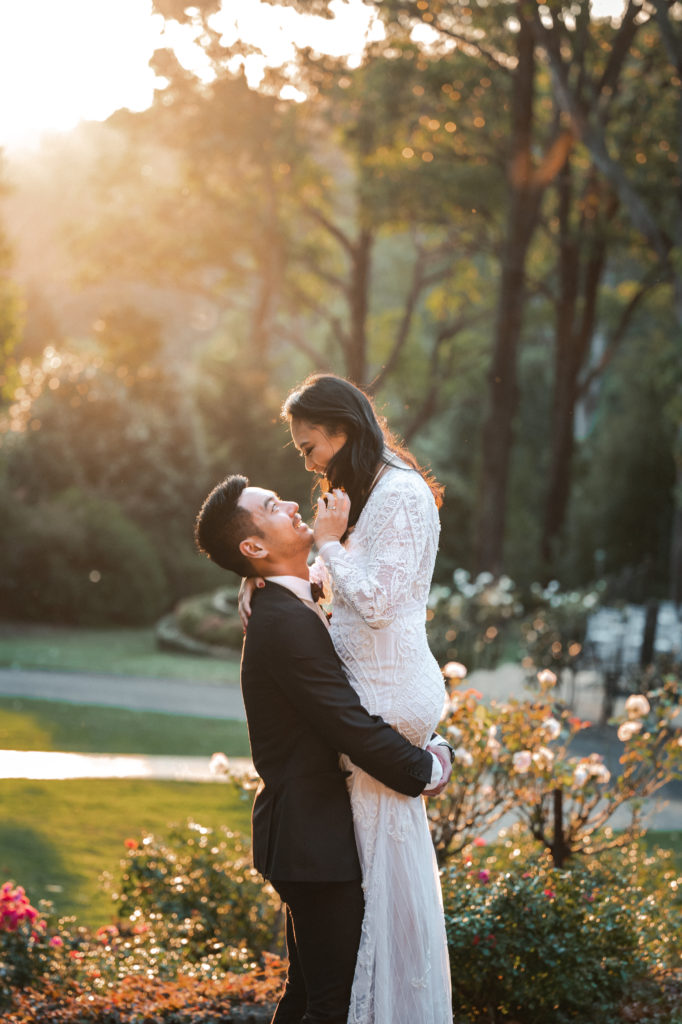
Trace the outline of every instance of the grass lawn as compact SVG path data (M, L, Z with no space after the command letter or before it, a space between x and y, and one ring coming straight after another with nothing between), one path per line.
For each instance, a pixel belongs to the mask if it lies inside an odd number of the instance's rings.
M146 712L10 697L0 697L0 749L59 751L127 754L148 754L209 756L215 751L222 751L229 756L250 756L246 723L236 721Z
M156 649L154 631L149 628L127 628L93 629L0 622L0 666L27 669L48 669L66 671L92 671L95 665L97 673L183 680L190 682L215 683L237 683L239 675L239 655L236 651L233 659L215 659L160 651Z
M34 781L4 780L0 782L0 882L10 878L24 887L33 903L42 898L50 899L60 915L75 914L81 923L96 927L109 922L114 915L109 896L101 888L100 877L104 871L120 878L119 861L125 855L124 840L128 837L139 837L143 830L165 833L169 823L182 824L189 818L207 827L225 826L248 835L249 827L250 801L242 801L232 786L214 784L105 780Z
M682 873L682 831L656 831L652 830L647 832L643 838L643 842L647 851L651 852L658 848L668 849L672 851L676 870Z

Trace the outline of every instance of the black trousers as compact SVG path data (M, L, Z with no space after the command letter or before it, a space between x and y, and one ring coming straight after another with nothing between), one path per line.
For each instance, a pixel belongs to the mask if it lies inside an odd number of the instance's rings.
M346 1024L364 911L364 902L361 881L343 882L271 882L286 906L286 936L289 967L285 988L270 1024Z

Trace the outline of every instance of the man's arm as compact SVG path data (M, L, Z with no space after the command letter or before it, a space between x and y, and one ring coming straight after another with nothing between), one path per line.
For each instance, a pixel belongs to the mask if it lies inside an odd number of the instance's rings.
M433 761L431 753L411 744L380 717L370 715L347 680L324 624L298 601L299 608L292 603L291 612L275 621L263 622L264 634L261 642L267 642L283 656L282 676L286 686L286 696L315 730L335 749L348 755L354 763L386 785L406 795L418 796L431 784ZM252 630L257 623L253 619L248 629Z

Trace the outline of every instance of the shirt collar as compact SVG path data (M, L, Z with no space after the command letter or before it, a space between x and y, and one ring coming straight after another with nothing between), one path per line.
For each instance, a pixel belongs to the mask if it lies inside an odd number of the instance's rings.
M313 602L310 581L302 578L290 575L266 576L266 580L277 584L291 591L295 596L304 601Z

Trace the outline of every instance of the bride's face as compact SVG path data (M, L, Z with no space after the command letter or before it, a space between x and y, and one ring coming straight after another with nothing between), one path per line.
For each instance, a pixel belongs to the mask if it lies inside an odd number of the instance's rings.
M313 424L305 420L292 418L290 422L291 435L295 446L304 458L306 470L324 475L331 459L347 441L347 435L343 430L331 435L323 426Z

